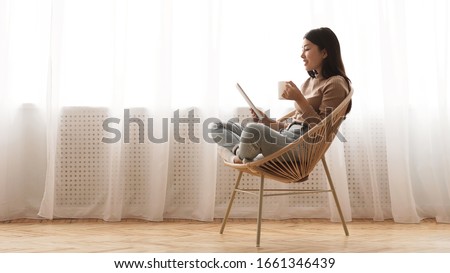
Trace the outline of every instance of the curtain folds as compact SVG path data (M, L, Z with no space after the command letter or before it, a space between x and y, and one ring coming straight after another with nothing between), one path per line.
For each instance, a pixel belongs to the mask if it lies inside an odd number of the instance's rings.
M181 218L208 221L223 215L235 175L222 166L208 132L208 123L234 118L243 121L248 117L247 105L233 88L238 80L254 101L276 118L292 108L291 102L276 100L277 81L292 80L299 84L307 78L300 59L302 37L310 29L323 26L332 28L340 40L344 63L355 90L353 109L341 129L348 142L334 142L327 156L346 218L393 219L397 222L416 223L425 218L434 218L439 222L450 223L450 145L447 140L450 133L449 80L450 6L446 0L424 0L402 1L374 0L362 2L354 0L301 2L293 0L272 1L232 0L149 1L105 0L16 0L0 0L0 179L0 220L23 218L96 218L113 221L134 217L158 222L166 218ZM266 200L264 217L278 219L300 217L338 219L330 198L300 196ZM256 217L256 200L243 198L236 201L231 217ZM309 185L323 185L326 179L319 165L316 173L310 177ZM243 183L258 183L253 178L244 178Z

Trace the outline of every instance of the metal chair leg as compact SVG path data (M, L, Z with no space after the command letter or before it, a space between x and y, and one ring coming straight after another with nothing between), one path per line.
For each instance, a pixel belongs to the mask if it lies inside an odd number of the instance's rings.
M240 183L243 172L241 171L240 171L237 179L235 185L231 198L228 204L227 210L224 217L222 221L221 229L220 230L220 234L223 234L224 229L229 216L230 211L235 198L236 193Z
M261 230L262 214L263 197L264 193L264 176L262 173L261 177L259 193L259 204L258 208L257 225L257 232L256 247L259 247L260 245Z
M343 215L338 199L333 182L331 176L331 175L326 162L325 157L322 157L322 161L328 180L329 185L334 198L335 202L341 221L346 236L349 236L349 234L345 220L343 216Z

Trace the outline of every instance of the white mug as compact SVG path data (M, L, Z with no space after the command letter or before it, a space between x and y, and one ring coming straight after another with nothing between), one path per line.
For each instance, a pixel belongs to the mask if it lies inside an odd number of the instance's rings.
M282 95L286 88L287 81L279 81L278 84L278 98L282 100L286 99L282 97Z

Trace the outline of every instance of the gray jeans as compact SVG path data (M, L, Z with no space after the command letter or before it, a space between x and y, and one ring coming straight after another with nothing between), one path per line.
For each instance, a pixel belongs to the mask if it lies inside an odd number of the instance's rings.
M241 159L253 160L259 154L267 156L277 151L291 143L309 130L305 124L292 124L286 129L284 129L279 132L261 123L249 123L245 126L230 121L226 123L215 123L210 128L210 132L215 142L233 152Z

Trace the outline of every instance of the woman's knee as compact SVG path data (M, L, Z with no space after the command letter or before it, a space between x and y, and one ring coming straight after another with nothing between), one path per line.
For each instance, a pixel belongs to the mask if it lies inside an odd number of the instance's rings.
M261 141L264 135L264 131L266 126L264 124L254 123L250 123L244 128L241 137L241 142L246 143L257 143Z
M236 134L232 131L228 129L225 123L219 122L213 122L215 123L210 123L208 127L210 137L211 137L212 141L220 145L221 146L228 147L232 147L238 144L239 142L239 135Z
M208 124L208 130L212 131L213 130L221 130L225 127L224 126L223 122L213 122Z

